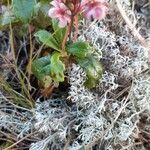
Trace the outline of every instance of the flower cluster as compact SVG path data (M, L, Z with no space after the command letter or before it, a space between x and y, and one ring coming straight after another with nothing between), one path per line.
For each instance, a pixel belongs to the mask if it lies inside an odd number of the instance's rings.
M53 8L50 9L48 14L51 18L55 18L59 20L59 25L60 27L64 27L66 26L69 21L70 23L71 18L70 20L71 12L62 0L55 0L50 3L53 5Z
M58 19L60 28L61 27L64 27L69 23L71 22L71 18L79 14L83 14L83 16L87 19L95 19L100 20L104 18L106 14L107 8L108 8L106 2L105 4L105 0L66 0L53 0L51 3L52 7L53 6L49 11L48 16L49 14L49 17Z

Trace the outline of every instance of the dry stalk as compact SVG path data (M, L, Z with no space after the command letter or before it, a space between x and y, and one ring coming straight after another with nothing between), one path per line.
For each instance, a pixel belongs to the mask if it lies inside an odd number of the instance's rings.
M142 45L143 46L146 48L150 48L150 44L145 41L145 40L135 27L133 23L132 25L132 23L126 14L124 10L121 5L119 0L116 0L117 6L121 15L122 15L122 17L128 26L131 31L133 35Z
M36 131L34 132L33 132L27 135L15 143L4 149L4 150L8 150L13 148L13 147L17 145L29 137L35 134L36 133L38 132Z

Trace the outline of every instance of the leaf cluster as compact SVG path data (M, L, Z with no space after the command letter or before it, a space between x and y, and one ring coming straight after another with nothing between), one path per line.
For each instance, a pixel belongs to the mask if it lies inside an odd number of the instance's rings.
M35 28L45 28L51 24L51 22L46 14L47 14L48 10L50 7L49 0L8 0L3 0L2 3L2 11L0 15L0 29L3 30L7 29L8 28L10 24L14 27L16 26L20 28L25 26L27 24L33 24Z
M65 48L68 54L68 58L64 58L61 54L61 42L63 39L65 32L65 28L59 28L57 23L54 19L53 21L53 29L54 33L52 33L52 34L45 30L41 30L35 33L35 35L40 42L49 47L53 49L55 51L49 56L45 56L41 58L35 60L32 65L32 70L34 75L46 85L46 87L49 82L51 83L53 82L57 83L62 82L64 81L65 73L65 63L66 59L71 58L72 56L74 60L84 69L87 76L86 82L85 83L86 87L91 88L95 87L97 83L101 77L102 73L102 66L98 60L93 56L93 51L91 46L86 42L80 41L72 43L68 42Z
M9 1L3 1L1 5L5 8L0 16L0 29L3 30L7 29L10 25L13 27L17 27L18 32L23 32L26 27L30 24L34 26L35 30L34 36L37 40L39 42L52 50L50 54L40 58L36 58L32 63L32 72L37 78L43 84L45 88L51 84L58 85L59 83L64 81L65 75L66 66L66 62L69 62L69 59L73 58L73 60L81 66L85 71L87 78L85 84L89 89L95 87L102 74L102 67L100 63L93 55L93 51L90 45L86 42L80 41L74 42L70 41L66 43L65 48L66 53L67 51L67 57L62 56L62 42L65 36L66 32L66 28L59 28L57 20L52 20L46 15L50 7L50 0L11 0ZM45 29L50 26L51 28L51 33Z

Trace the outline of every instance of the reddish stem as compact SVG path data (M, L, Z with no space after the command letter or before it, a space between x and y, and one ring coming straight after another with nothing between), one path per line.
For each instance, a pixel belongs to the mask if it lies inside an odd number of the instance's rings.
M78 33L78 16L77 14L74 18L75 30L74 41L78 40L77 39Z
M66 56L67 54L65 50L65 46L68 38L70 36L73 22L73 18L72 16L71 21L67 27L66 31L62 44L62 56Z
M71 21L68 26L63 40L62 45L62 56L67 56L67 54L65 50L65 47L68 37L70 37L74 21L75 21L75 27L76 33L74 39L76 40L78 32L78 12L80 7L80 3L79 0L73 0L72 3L74 7L73 6L73 10L70 8L69 8L72 13L71 20Z

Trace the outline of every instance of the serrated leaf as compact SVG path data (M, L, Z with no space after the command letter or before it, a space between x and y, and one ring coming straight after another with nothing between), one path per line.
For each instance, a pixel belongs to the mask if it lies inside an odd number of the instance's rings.
M33 18L32 23L36 28L44 29L49 26L51 25L51 20L49 16L48 18L48 13L47 13L50 8L49 1L49 0L47 1L41 1L37 3L35 7L36 17Z
M14 11L15 14L18 19L25 23L28 23L31 19L34 12L34 7L36 4L36 0L13 0L12 3L12 4Z
M52 25L54 32L55 37L58 42L62 42L66 32L66 28L60 28L58 25L58 21L54 19L52 19Z
M61 54L57 52L54 52L52 56L51 57L51 66L50 73L53 80L58 83L59 82L63 82L64 80L64 75L65 65L64 64L60 59Z
M83 69L84 67L84 69L86 73L87 79L85 83L85 86L89 88L91 88L95 87L102 75L102 66L98 60L96 60L93 56L89 56L83 59L79 59L77 60L79 64Z
M36 79L43 80L46 75L50 75L50 56L44 56L46 57L42 57L33 61L32 64L32 73L38 78Z
M68 48L68 52L73 55L79 58L83 58L87 56L90 52L90 48L88 43L86 42L79 41L79 42L74 43L69 45Z
M51 57L49 56L42 57L33 61L32 64L32 72L37 78L39 80L43 83L44 87L48 87L49 84L52 83L52 79L55 83L63 82L64 80L64 74L65 66L61 60L60 59L61 54L57 52L55 52Z
M58 51L60 51L59 48L59 46L57 42L53 36L52 35L52 34L45 30L41 30L37 32L33 35L36 37L38 37L41 42L46 45Z

